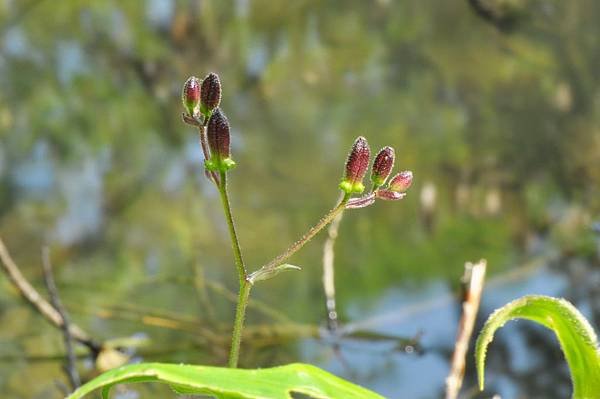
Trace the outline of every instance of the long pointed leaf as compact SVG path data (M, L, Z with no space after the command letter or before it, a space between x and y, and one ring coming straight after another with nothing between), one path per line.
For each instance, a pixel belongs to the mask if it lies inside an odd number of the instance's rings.
M493 339L495 331L510 320L522 318L534 321L554 331L558 339L568 364L573 384L573 398L577 399L590 398L600 398L600 358L596 334L588 322L574 306L566 300L543 296L525 296L510 303L495 311L487 320L478 338L476 345L476 360L480 389L484 388L484 370L487 347Z
M124 366L107 372L87 383L70 395L67 399L79 399L95 390L102 389L104 395L108 395L111 386L122 383L157 382L168 384L178 393L211 395L218 399L292 399L291 392L301 393L315 399L343 398L348 399L382 399L383 397L373 392L344 380L318 368L307 364L292 364L284 366L257 370L231 369L217 367L150 363L144 363Z

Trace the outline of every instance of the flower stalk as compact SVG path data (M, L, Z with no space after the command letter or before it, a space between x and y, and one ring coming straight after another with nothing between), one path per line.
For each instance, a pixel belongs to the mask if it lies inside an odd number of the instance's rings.
M385 183L391 172L394 162L394 150L390 147L384 147L377 156L373 165L371 177L373 189L363 197L352 197L362 193L365 189L363 181L369 167L370 159L370 150L367 140L361 136L356 139L346 161L345 172L339 187L343 191L337 204L299 239L280 254L254 272L249 274L245 265L232 213L227 185L228 171L235 166L230 150L230 128L228 120L219 107L221 100L221 84L218 75L210 73L200 82L196 77L190 77L184 85L182 92L182 101L185 111L183 117L184 122L198 128L200 142L205 161L205 173L218 189L228 230L239 282L239 290L236 308L228 364L232 369L238 366L241 343L246 311L252 286L258 281L270 279L281 271L299 269L297 266L283 263L302 248L346 209L362 208L373 204L377 198L392 200L401 199L413 180L411 172L402 172L394 177L385 189L380 189Z
M350 194L344 193L343 197L336 206L327 213L324 217L320 219L318 223L308 230L302 237L283 252L256 271L249 276L249 281L256 281L261 274L269 273L285 262L290 257L297 252L325 227L334 220L336 216L343 212L350 198Z
M252 285L249 280L244 262L243 257L232 214L227 187L227 172L221 171L218 187L225 217L228 227L236 268L238 273L239 287L239 291L233 328L231 345L228 363L229 367L236 368L238 364L245 314Z
M232 336L232 340L228 363L229 368L237 368L238 365L241 342L246 310L252 285L249 280L244 280L240 286L237 303Z
M237 269L240 287L247 277L247 274L235 226L234 220L232 215L228 192L227 189L227 176L226 172L221 172L219 182L219 191L225 217L227 223L234 256L235 264Z

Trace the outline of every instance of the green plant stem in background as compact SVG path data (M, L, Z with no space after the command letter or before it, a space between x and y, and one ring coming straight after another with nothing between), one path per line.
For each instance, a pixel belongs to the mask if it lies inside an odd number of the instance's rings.
M295 253L299 250L307 243L318 233L325 227L334 220L337 215L343 212L347 203L350 198L350 194L344 194L344 195L336 206L332 209L314 226L297 241L285 250L285 251L263 266L257 271L250 275L250 279L254 281L254 277L260 274L266 274L271 272L284 262Z

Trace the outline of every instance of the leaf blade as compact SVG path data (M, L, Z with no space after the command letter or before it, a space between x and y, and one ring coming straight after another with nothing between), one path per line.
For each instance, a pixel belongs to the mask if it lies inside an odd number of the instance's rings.
M492 342L495 331L505 325L508 321L521 318L536 322L550 329L556 334L570 369L571 377L573 384L573 398L580 398L600 397L600 355L598 351L598 342L595 332L588 322L574 306L566 300L543 296L530 295L517 299L497 310L489 317L481 331L476 344L476 363L480 389L483 390L484 384L484 370L487 347Z
M335 376L314 366L296 363L273 368L252 370L219 368L219 367L147 363L124 366L107 372L87 383L70 395L67 399L79 399L98 389L106 391L115 385L121 383L154 382L166 383L179 392L208 394L220 399L267 399L289 399L291 392L303 393L315 398L382 399L383 397L373 392Z

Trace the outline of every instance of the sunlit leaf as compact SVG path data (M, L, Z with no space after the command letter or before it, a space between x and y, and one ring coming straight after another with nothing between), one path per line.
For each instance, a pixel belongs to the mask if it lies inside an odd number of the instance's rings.
M314 366L303 364L293 364L273 368L250 370L202 366L148 363L123 366L123 367L109 371L82 386L66 399L78 399L100 388L107 399L111 386L122 383L157 382L168 384L178 393L211 395L218 399L291 399L291 392L303 394L311 398L320 399L338 398L351 399L382 399L382 396L333 375Z
M484 388L484 370L487 347L493 339L495 331L509 321L520 318L534 321L554 331L559 341L569 367L573 384L573 398L600 398L600 358L596 334L588 322L575 307L566 300L543 296L525 296L510 303L495 311L487 320L478 338L476 345L476 360L480 389Z

